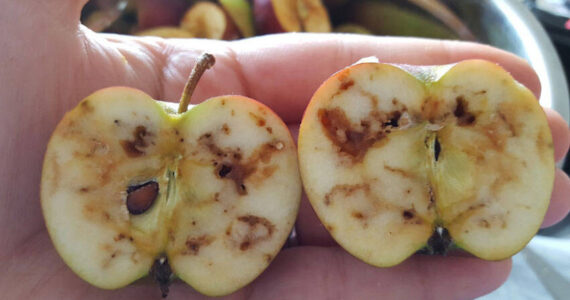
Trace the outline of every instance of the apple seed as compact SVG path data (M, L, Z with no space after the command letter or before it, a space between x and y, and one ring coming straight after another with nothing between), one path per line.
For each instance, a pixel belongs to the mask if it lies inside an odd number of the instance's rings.
M133 215L138 215L143 213L147 211L152 205L157 197L159 190L159 186L157 182L153 181L148 182L134 186L129 186L126 193L128 193L126 202L129 213Z

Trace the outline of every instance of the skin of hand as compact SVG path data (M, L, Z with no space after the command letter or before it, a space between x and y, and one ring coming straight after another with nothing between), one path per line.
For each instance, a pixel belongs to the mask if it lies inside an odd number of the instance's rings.
M39 189L43 156L48 139L59 120L85 96L103 87L123 85L141 89L156 99L177 101L196 58L205 50L215 55L217 64L204 75L192 99L196 103L212 96L227 94L239 94L251 97L267 104L283 118L295 136L304 110L313 92L332 73L366 56L376 56L383 62L429 65L451 63L470 58L486 59L500 64L538 97L540 93L540 84L537 76L525 61L505 52L486 46L471 43L405 38L384 38L349 35L327 35L291 34L256 38L234 42L202 40L169 40L97 34L79 25L79 14L86 0L18 1L0 0L0 67L0 135L2 142L0 149L0 262L4 269L0 277L0 291L4 299L157 299L160 294L157 286L147 279L116 291L101 290L91 286L72 273L55 252L45 228L39 200ZM266 271L250 285L223 299L387 299L467 299L486 294L501 285L509 274L511 260L490 262L463 255L444 257L415 256L392 268L374 268L354 258L337 246L318 220L304 196L296 225L301 245L283 250ZM551 204L543 225L548 226L560 221L570 211L570 179L558 169ZM556 161L562 159L569 148L570 138L568 127L557 112L545 109L553 135ZM171 288L170 299L205 299L183 282L176 281Z

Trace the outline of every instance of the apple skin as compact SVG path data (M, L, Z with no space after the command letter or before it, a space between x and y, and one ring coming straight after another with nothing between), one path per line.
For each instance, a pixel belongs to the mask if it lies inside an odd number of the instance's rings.
M61 120L50 139L45 156L41 184L41 204L48 231L57 251L68 266L81 278L99 288L112 289L123 287L148 274L156 258L165 255L174 274L203 294L217 296L229 294L252 281L267 267L285 242L294 223L299 205L301 190L294 142L285 124L268 108L252 99L239 96L222 96L209 99L183 114L177 114L171 103L158 102L139 90L123 87L114 87L97 91L83 100ZM126 188L149 180L159 183L158 196L149 210L139 215L131 215L125 205ZM222 163L238 169L240 161L250 171L239 180L246 192L237 189L235 179L223 177L218 169Z
M437 228L446 228L455 245L480 258L488 260L502 260L515 254L527 244L539 228L548 206L553 185L555 168L551 135L544 112L530 91L518 83L506 72L494 63L471 59L454 65L428 67L398 66L376 63L359 63L338 72L324 82L312 97L302 121L299 133L298 146L300 169L305 191L317 215L336 241L351 254L365 262L378 267L388 267L398 264L427 245Z

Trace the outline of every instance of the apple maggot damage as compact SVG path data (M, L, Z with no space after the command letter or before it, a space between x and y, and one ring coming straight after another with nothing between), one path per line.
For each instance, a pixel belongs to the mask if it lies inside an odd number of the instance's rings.
M551 135L544 114L534 96L496 65L482 61L466 61L447 68L443 73L436 66L431 70L439 76L415 76L399 67L377 63L362 63L344 69L327 80L314 95L302 121L299 137L299 158L305 190L321 221L339 243L352 254L373 265L388 266L395 265L425 246L437 253L445 253L451 242L481 258L495 260L511 256L523 247L537 231L547 208L553 183L554 165ZM436 78L428 83L417 78ZM431 72L424 68L421 72Z
M88 97L64 117L53 134L46 152L42 177L41 201L47 227L56 249L67 264L81 277L95 286L110 289L122 287L149 274L159 283L164 297L174 276L207 295L222 295L230 293L247 284L263 271L282 247L294 223L300 199L301 185L298 173L295 145L285 124L265 106L248 98L237 96L224 96L210 99L182 114L168 113L164 106L140 91L119 86L98 91Z

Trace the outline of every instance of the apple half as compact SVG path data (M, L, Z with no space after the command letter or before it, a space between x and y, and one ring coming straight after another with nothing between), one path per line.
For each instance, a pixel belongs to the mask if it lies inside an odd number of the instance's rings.
M451 242L478 257L488 260L500 260L511 256L523 248L538 230L549 204L555 171L552 138L544 112L531 92L513 79L506 71L492 63L480 60L470 60L447 66L431 67L396 66L378 63L359 63L340 71L324 82L313 96L302 120L298 143L300 169L306 193L319 218L338 243L353 255L372 265L386 267L398 264L417 251L427 246L438 252L445 252Z
M255 25L258 32L262 34L289 32L331 32L331 22L327 11L321 0L254 0L254 8Z
M264 270L280 250L294 225L301 193L295 145L286 125L267 107L251 99L240 96L223 96L212 98L183 113L176 113L169 103L156 101L141 91L125 87L113 87L97 91L83 100L63 118L55 130L47 147L41 182L41 202L48 231L58 252L70 268L86 281L100 288L111 289L122 287L150 273L160 284L165 296L172 273L204 294L214 296L229 294L250 282Z

